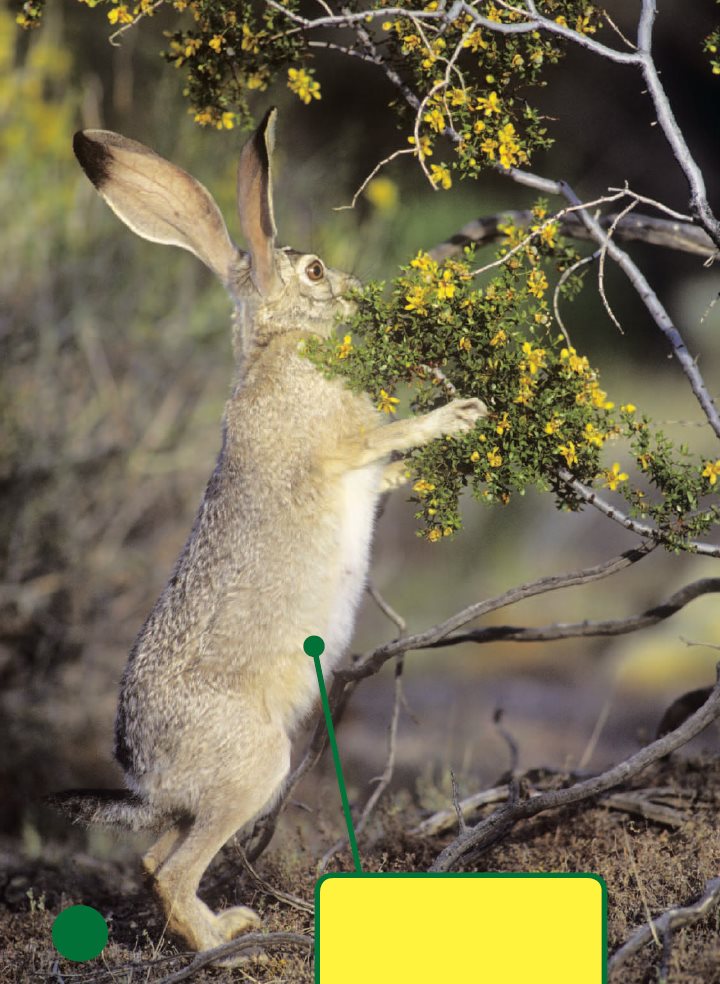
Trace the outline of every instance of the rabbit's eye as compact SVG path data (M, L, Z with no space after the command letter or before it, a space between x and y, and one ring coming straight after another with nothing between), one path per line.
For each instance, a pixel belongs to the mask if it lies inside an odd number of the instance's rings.
M305 270L307 277L314 282L320 281L324 275L324 268L322 263L316 259L308 264Z

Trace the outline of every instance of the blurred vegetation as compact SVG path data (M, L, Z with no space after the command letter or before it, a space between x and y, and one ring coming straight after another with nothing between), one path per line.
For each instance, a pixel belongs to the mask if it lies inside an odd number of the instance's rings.
M0 788L7 792L0 810L0 825L13 830L34 814L36 793L58 786L106 781L115 688L130 643L182 545L219 443L219 421L230 377L229 302L207 272L189 256L141 242L127 232L97 197L71 157L71 135L79 127L106 126L142 140L198 176L232 217L235 160L242 137L235 130L197 127L182 90L182 77L163 62L164 32L182 32L185 13L165 8L122 36L120 48L109 47L99 12L70 0L49 3L41 30L21 32L10 9L0 8L0 200L4 222L0 250L0 562ZM281 104L276 200L281 238L362 276L391 279L397 266L455 232L469 218L533 200L495 174L436 193L407 157L393 163L362 195L355 210L330 211L347 202L377 161L398 146L396 122L383 111L394 94L381 74L360 63L354 73L329 52L312 60L323 99L299 100L284 74L247 94L249 109L258 114L272 101ZM490 513L462 507L468 538L433 546L412 539L412 512L400 493L381 521L376 571L378 579L407 618L424 623L510 583L576 563L596 546L606 552L628 541L593 517L557 516L532 493ZM533 164L545 173L578 175L579 189L625 178L654 195L673 165L653 130L641 94L605 77L606 67L570 54L539 103L542 114L556 116L557 145L546 153L539 148ZM691 435L699 454L712 454L707 430L688 428L699 418L682 380L622 279L609 271L607 285L626 326L626 336L616 335L592 289L573 303L572 338L603 372L603 385L618 403L634 403L666 421L674 437ZM714 4L669 3L658 27L658 56L671 94L701 163L718 159L717 86L700 48L713 29ZM717 378L717 307L699 323L719 285L711 270L701 282L699 262L638 247L636 254L702 351L706 378ZM591 617L609 603L642 607L682 578L691 560L657 562L655 575L584 598L582 616ZM481 671L473 649L462 649L443 662L442 673ZM514 647L483 658L485 665L539 659L538 647ZM391 631L371 613L359 630L361 644ZM667 195L684 208L685 188L672 177ZM525 617L547 618L546 604L525 607ZM589 647L586 661L574 650L581 674L599 649ZM628 14L620 3L612 14L621 26ZM574 603L558 599L558 610L566 618ZM707 632L717 630L717 618L707 615ZM416 665L438 665L436 653Z

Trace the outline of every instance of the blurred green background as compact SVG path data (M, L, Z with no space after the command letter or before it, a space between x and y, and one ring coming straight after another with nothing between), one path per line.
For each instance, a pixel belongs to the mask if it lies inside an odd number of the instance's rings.
M111 47L104 12L67 0L53 0L41 31L21 33L7 7L0 8L0 352L0 830L32 836L42 818L38 796L66 786L119 784L111 753L116 688L130 645L182 546L219 446L219 423L231 373L228 299L206 270L191 255L138 240L112 215L82 174L71 153L71 134L80 127L113 128L142 141L195 174L220 202L232 233L240 235L233 202L235 166L242 133L198 129L182 97L182 76L158 57L174 15L161 13ZM681 637L716 644L720 641L720 607L710 594L658 629L622 639L457 647L407 656L407 712L402 716L398 780L430 802L454 768L463 794L493 781L508 764L506 747L492 726L493 708L504 707L506 725L519 743L521 765L604 765L649 739L666 703L684 690L712 683L717 651L686 646ZM307 108L281 85L257 96L257 114L274 102L280 107L276 176L276 215L281 239L365 278L386 278L420 248L431 248L473 217L532 205L533 195L496 174L435 194L406 156L385 171L387 182L361 198L354 210L338 211L378 160L405 142L386 106L394 94L381 73L327 56L316 63L324 97ZM372 581L416 631L473 602L544 574L588 566L631 546L635 539L595 513L558 514L549 498L531 494L498 511L465 502L466 530L453 542L428 543L415 537L412 505L402 491L394 494L378 523ZM635 72L573 51L537 96L557 143L531 166L541 175L566 178L588 199L624 183L685 212L688 194ZM610 269L606 287L625 334L609 322L591 276L582 297L563 312L574 342L599 369L611 399L633 403L662 422L668 434L715 458L716 447L678 367L622 275ZM711 0L663 0L657 24L656 54L679 121L720 206L720 79L712 76L700 44L715 24L717 8ZM532 624L627 615L653 605L686 581L717 572L714 561L658 553L610 580L541 598L495 616L495 623ZM720 304L709 309L720 288L720 273L693 257L632 245L632 253L679 324L714 393L718 393ZM350 789L362 796L368 778L382 771L393 681L388 668L358 690L339 735ZM369 600L363 608L354 647L358 651L392 637L394 628ZM608 5L618 25L631 32L637 5L618 2ZM604 722L591 758L584 754L599 718ZM717 733L700 738L702 747L716 747Z

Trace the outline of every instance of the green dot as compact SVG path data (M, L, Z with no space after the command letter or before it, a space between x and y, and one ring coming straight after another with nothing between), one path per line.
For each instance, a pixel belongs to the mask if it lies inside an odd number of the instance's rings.
M325 649L325 644L323 638L313 635L306 638L303 644L304 653L312 658L320 657Z
M85 905L73 905L61 911L54 921L52 927L52 940L55 947L61 955L72 961L81 962L94 959L101 953L108 941L108 926L100 912L93 908Z

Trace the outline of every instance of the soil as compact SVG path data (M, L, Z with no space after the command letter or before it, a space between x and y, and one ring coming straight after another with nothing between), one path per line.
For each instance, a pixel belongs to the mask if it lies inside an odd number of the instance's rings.
M602 875L608 887L608 948L612 954L638 927L669 908L691 904L701 897L705 883L720 872L718 821L720 806L720 759L687 758L677 755L652 767L625 788L641 793L631 808L599 799L572 809L549 812L521 824L465 870L507 871L592 872ZM126 849L104 858L89 849L78 831L70 840L0 840L0 984L23 984L36 981L150 984L177 979L194 959L164 935L162 913L141 877L138 856ZM201 894L212 908L240 903L253 905L263 917L263 930L313 934L313 916L276 899L267 887L290 893L312 904L319 859L342 830L324 817L320 827L313 814L293 803L286 812L274 841L254 865L265 886L260 888L240 862L236 848L227 845L203 880ZM720 984L720 914L716 907L702 921L674 931L664 946L652 941L610 977L611 984ZM382 803L360 845L365 871L425 871L455 831L427 839L409 832L427 814L408 791L395 791ZM76 965L58 956L51 942L51 922L62 908L79 902L101 910L110 927L110 940L100 958ZM250 962L235 970L202 967L183 979L212 982L247 981L308 984L314 980L311 957L286 947L273 950L265 963ZM321 803L336 792L326 771L325 778L312 777L301 789L304 801ZM352 870L352 858L347 850L334 857L326 870ZM563 780L557 774L533 781L536 786L556 785ZM666 813L652 809L661 799Z

